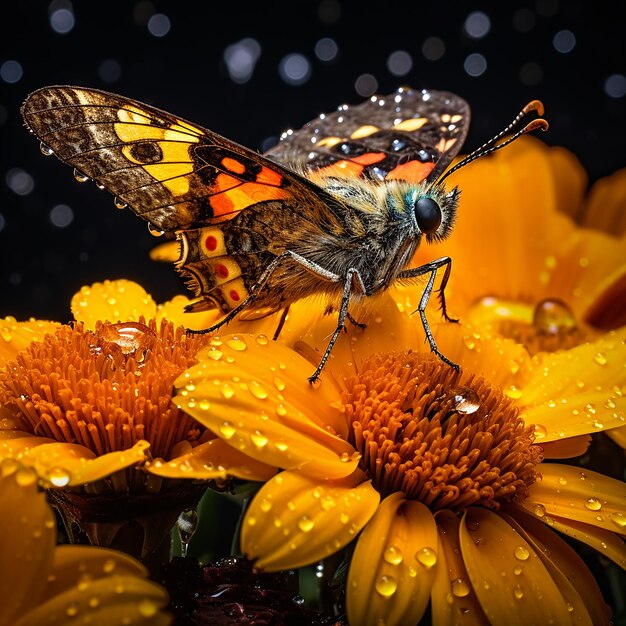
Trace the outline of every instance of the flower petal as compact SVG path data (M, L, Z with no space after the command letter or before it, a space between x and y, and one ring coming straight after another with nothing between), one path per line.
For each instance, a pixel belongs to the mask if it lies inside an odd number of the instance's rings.
M45 494L37 490L37 476L31 469L21 468L17 462L5 461L0 466L0 552L0 626L14 626L17 617L29 607L37 603L43 594L46 583L46 576L52 564L56 535L56 526L53 512L46 503Z
M176 327L183 326L188 329L195 330L201 330L206 329L215 324L222 315L218 308L197 312L186 312L185 307L189 305L192 301L183 295L178 295L163 304L158 305L155 318L159 321L164 318L173 323Z
M615 563L624 570L626 570L626 542L620 538L617 534L592 525L542 513L538 518L553 529L585 543L594 549L600 554ZM539 511L537 509L535 516Z
M578 435L591 433L624 425L626 410L626 391L624 387L624 364L626 360L626 327L618 332L610 332L597 342L583 344L571 349L549 354L544 353L537 356L535 369L521 392L519 403L522 407L521 417L529 424L536 424L537 444Z
M149 252L150 259L154 261L174 263L180 259L181 254L181 243L176 239L175 241L169 241L156 246Z
M525 626L532 624L569 624L570 618L566 603L555 582L533 549L502 517L488 510L475 507L467 510L460 527L460 544L464 562L473 587L484 611L492 624L501 624Z
M578 435L580 436L570 437L560 440L542 443L540 445L543 450L544 458L557 459L571 458L580 456L586 452L590 444L592 439L590 435Z
M18 460L25 466L33 467L39 476L52 486L60 487L80 485L101 479L117 471L143 462L147 459L146 452L149 448L149 443L142 439L128 449L96 456L94 452L78 444L62 443L18 431L0 431L0 458L12 458Z
M626 425L618 428L612 429L605 431L605 434L610 438L618 445L623 449L626 450Z
M347 426L343 414L332 405L338 405L339 397L336 389L323 380L318 388L313 388L307 381L308 362L284 345L270 341L263 335L235 335L212 340L212 348L197 355L199 363L185 372L175 383L177 394L173 399L174 403L207 427L234 448L259 461L276 467L299 470L323 479L347 476L353 472L359 460L354 449L346 440ZM339 431L343 436L334 435Z
M7 361L14 359L17 352L24 349L33 341L41 341L46 334L53 334L60 324L56 322L38 320L32 319L28 321L19 322L13 317L0 318L0 368L4 367Z
M460 522L456 515L448 510L441 510L436 516L439 543L438 554L438 561L431 593L431 601L432 623L438 626L489 626L489 622L484 614L473 589L467 582L469 578L461 554L459 539L459 530Z
M346 599L347 612L350 623L362 626L374 626L383 623L389 626L401 626L418 623L428 604L437 561L437 531L433 515L426 506L419 502L404 499L404 494L398 492L386 497L359 537L352 559L349 572Z
M73 297L71 301L71 310L75 320L83 323L87 329L94 330L96 322L108 320L113 323L132 321L138 321L141 316L147 319L154 318L156 311L156 303L148 293L138 284L132 281L124 279L117 280L106 280L101 283L97 282L89 286L84 286Z
M593 228L597 228L614 235L622 235L626 233L626 212L624 208L626 204L626 168L622 168L609 176L602 178L595 182L590 191L582 221L584 225Z
M121 575L102 578L92 581L82 582L61 594L51 598L24 616L14 626L73 626L88 623L92 626L109 626L113 624L120 624L148 626L164 626L171 623L171 618L161 611L167 604L168 598L165 590L153 582L133 576Z
M626 533L626 483L587 469L561 464L542 463L538 469L542 476L541 480L530 486L528 497L520 504L532 513L542 509L549 515L556 515L565 519L570 519L620 533Z
M580 216L584 196L588 183L588 176L583 166L576 156L567 149L560 147L550 147L547 153L555 183L557 211L568 215L575 220Z
M276 468L260 462L240 452L220 439L214 439L192 447L185 441L178 445L173 459L167 462L160 459L154 461L146 467L149 472L162 477L206 480L213 479L225 479L229 476L252 481L266 481L276 473Z
M610 609L606 604L595 578L583 560L563 539L535 517L528 514L517 506L511 506L505 511L512 517L506 516L507 521L531 544L557 583L565 599L572 607L570 613L574 624L585 623L592 625L609 624L611 613Z
M112 575L129 575L144 578L148 578L148 570L137 560L117 550L78 545L62 545L55 548L51 575L47 579L47 583L42 600L47 600L77 585L84 579L94 580Z
M255 496L244 518L241 535L242 552L250 559L256 559L255 568L271 571L301 567L331 555L349 543L372 517L380 500L378 493L359 470L347 478L333 481L319 481L296 472L284 471L268 481Z

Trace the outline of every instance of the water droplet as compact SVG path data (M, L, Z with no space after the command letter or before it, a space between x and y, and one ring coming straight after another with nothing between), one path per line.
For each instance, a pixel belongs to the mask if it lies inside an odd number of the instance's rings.
M560 485L565 486L567 483L567 479L564 477L559 477L558 481Z
M180 513L176 523L181 543L181 552L183 557L187 557L189 543L197 528L199 519L197 511L194 509L188 509Z
M351 456L346 452L343 452L340 456L340 462L346 463L350 461L351 460Z
M397 584L396 579L388 575L384 575L379 577L376 581L375 586L377 592L384 597L390 597L396 592L397 588Z
M268 394L264 387L258 382L253 380L249 383L248 388L252 395L259 399L266 399L268 396Z
M340 522L345 525L346 524L350 521L350 518L348 514L344 512L342 512L341 514L340 512L339 518Z
M96 188L100 190L104 190L106 188L104 184L101 183L96 181Z
M433 549L428 547L424 547L416 553L416 560L429 570L437 563L437 553Z
M260 346L264 346L268 345L269 341L268 337L263 334L261 334L256 337L256 341Z
M53 486L58 487L64 487L68 485L71 479L71 477L68 471L59 467L55 467L50 469L47 475L48 480Z
M332 509L336 507L336 502L333 496L327 495L320 499L320 504L323 509L327 511Z
M151 235L155 237L160 237L164 235L165 231L161 230L149 223L148 224L148 230Z
M522 397L523 393L521 389L514 385L511 385L507 388L505 392L508 397L512 399L519 399Z
M199 407L202 411L207 411L209 410L211 406L209 401L205 399L201 399L198 405Z
M158 610L158 605L151 600L145 599L138 603L137 608L140 615L147 618L154 616Z
M226 421L220 426L219 430L221 434L225 439L229 439L233 437L236 431L235 426L230 422Z
M286 416L288 412L285 406L281 404L276 407L276 414L282 417Z
M480 407L480 401L478 395L473 389L465 387L459 387L451 390L450 393L453 398L453 407L458 413L467 414L474 414Z
M516 566L515 566L513 571L516 576L522 575L523 569L521 566L518 565Z
M403 555L400 549L393 546L390 546L385 549L383 556L384 560L388 563L392 565L397 565L401 563L403 559Z
M591 417L591 416L595 415L597 410L595 405L591 403L589 403L585 406L584 410L585 414Z
M588 499L587 499L585 503L585 508L592 511L597 511L601 509L602 508L602 504L601 503L598 499L592 497Z
M545 438L547 435L547 430L543 425L539 424L535 424L534 426L535 432L534 430L535 439L539 440Z
M225 342L227 346L236 351L243 351L247 349L247 344L241 339L237 337L233 337Z
M473 350L475 348L476 344L472 337L467 335L465 335L463 339L465 345L469 350Z
M19 468L15 474L15 480L17 484L21 487L27 487L35 483L37 479L37 473L30 468Z
M72 603L68 605L65 612L68 617L74 617L78 614L79 610L77 603L73 602Z
M530 551L524 546L522 545L518 545L514 550L514 554L515 558L521 561L524 561L528 559L530 555Z
M267 437L266 437L261 431L257 430L249 436L253 444L258 448L262 448L267 445L269 441Z
M301 596L297 595L292 598L292 602L297 605L299 606L303 606L305 602L305 599Z
M298 526L301 531L307 533L313 529L314 525L314 521L307 516L302 516L298 521Z
M545 505L544 507L542 504L538 504L534 506L533 510L534 514L538 517L542 517L545 516L546 512Z
M111 574L115 569L117 565L116 561L113 559L106 559L103 563L102 568L104 573L107 574Z
M73 174L76 181L80 183L84 183L88 181L89 177L83 174L76 169L75 168Z
M128 204L116 196L114 199L114 204L116 208L122 210L128 207Z
M226 383L224 383L221 388L221 392L224 398L229 399L233 397L235 393L235 389Z
M524 596L524 592L522 586L518 584L517 583L514 588L513 592L516 599L520 600Z
M284 391L286 384L284 380L276 376L273 380L274 385L278 391Z
M218 349L213 347L208 351L207 356L212 360L216 361L220 360L223 355L223 353Z
M614 512L609 514L609 518L614 524L620 528L620 530L626 528L626 514L619 512Z
M606 355L600 352L595 355L594 360L598 365L602 365L602 366L606 365L608 361L607 360Z
M256 525L257 521L257 520L254 516L250 515L249 514L246 518L246 522L249 526L253 526Z
M45 156L50 156L54 154L54 150L42 142L40 142L40 149L41 153Z
M451 582L451 589L454 596L459 597L466 597L470 592L470 588L467 582L460 578L458 578Z
M533 325L539 334L555 335L567 333L576 329L575 319L573 314L567 304L560 300L556 299L544 299L537 304L534 311L533 320Z

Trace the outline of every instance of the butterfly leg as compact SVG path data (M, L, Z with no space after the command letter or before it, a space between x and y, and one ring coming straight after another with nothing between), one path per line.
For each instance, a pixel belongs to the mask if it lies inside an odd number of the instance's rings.
M353 289L353 283L362 294L366 294L367 292L360 274L356 268L349 268L346 275L341 303L339 311L337 326L330 340L319 364L312 376L308 377L309 383L314 383L319 377L332 351L334 345L345 324L345 321L348 316L348 308L350 296ZM341 279L337 276L335 282L337 282Z
M290 304L283 309L279 322L275 331L273 335L273 340L276 341L280 335L280 334L285 323L290 309Z
M430 328L425 312L426 307L433 289L438 268L446 266L439 293L443 316L447 321L458 322L447 315L446 305L444 291L449 278L451 267L451 257L443 257L434 261L425 264L419 267L402 271L398 276L397 280L404 280L416 278L425 274L430 274L427 284L422 294L418 307L415 312L419 312L422 323L428 342L433 353L437 355L440 359L457 370L460 370L459 365L453 362L442 354L438 349Z
M358 328L363 329L367 328L367 325L358 321L354 319L350 313L347 313L347 318L354 326Z

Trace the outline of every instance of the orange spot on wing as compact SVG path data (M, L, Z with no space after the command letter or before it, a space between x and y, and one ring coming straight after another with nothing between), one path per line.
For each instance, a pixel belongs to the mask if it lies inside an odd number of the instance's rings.
M244 164L234 159L228 157L222 158L222 165L228 170L233 172L237 174L243 174L246 168Z
M430 162L423 163L415 160L398 165L386 175L386 179L400 179L417 183L422 182L434 168L434 163Z
M219 193L235 187L242 184L240 180L230 175L221 173L216 178L213 188L217 194Z
M289 199L292 197L291 193L275 186L270 186L263 184L248 182L214 195L210 196L209 201L214 211L213 216L218 220L228 215L225 219L230 219L238 212L250 206L264 201Z
M265 166L262 166L262 169L256 177L256 182L260 184L264 184L274 186L280 186L283 180L283 176L277 172Z
M382 161L385 157L385 153L366 153L349 160L341 160L320 169L319 173L324 176L335 176L339 177L354 176L359 176L366 166Z

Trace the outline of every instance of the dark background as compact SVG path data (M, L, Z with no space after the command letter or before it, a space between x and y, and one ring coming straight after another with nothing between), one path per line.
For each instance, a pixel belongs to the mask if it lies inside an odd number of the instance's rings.
M101 88L151 103L258 150L287 127L296 127L343 102L354 103L364 99L374 76L379 94L390 92L401 84L453 91L470 101L473 119L466 147L472 149L502 128L529 99L543 99L552 129L541 137L551 145L563 145L577 154L593 181L626 165L624 16L618 12L624 3L545 0L518 2L351 2L335 0L249 3L188 1L118 2L4 2L0 19L0 315L68 320L70 296L82 285L107 278L127 277L140 281L160 302L185 289L172 267L149 261L148 252L157 243L143 222L129 211L117 211L108 192L74 182L71 169L52 158L43 158L36 141L22 126L18 108L28 92L48 84L73 84ZM249 80L233 81L223 57L227 48L247 38L255 39L261 51ZM310 65L310 76L299 85L288 84L279 73L280 60L294 52L305 56ZM400 77L388 68L388 56L401 49L412 57L412 69ZM337 44L338 55L327 62L315 56L316 42L329 37ZM488 66L480 76L470 76L465 67L468 55L482 54ZM467 24L474 37L465 28L467 17L478 10L489 18L489 32L481 34L482 15ZM432 59L440 45L433 36L446 46L441 58ZM51 216L57 221L72 217L68 225L54 225Z

